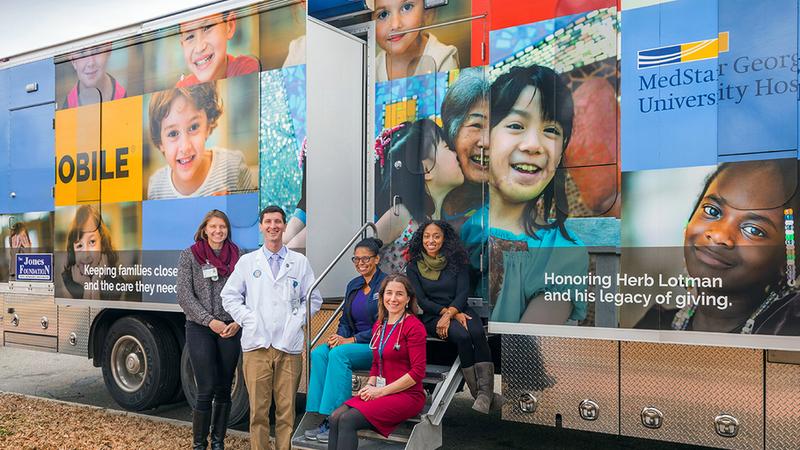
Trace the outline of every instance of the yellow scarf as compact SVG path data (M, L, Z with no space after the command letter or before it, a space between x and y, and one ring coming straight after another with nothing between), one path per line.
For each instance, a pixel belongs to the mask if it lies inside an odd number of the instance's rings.
M417 261L417 266L422 277L423 277L429 280L435 281L439 279L441 272L447 264L446 258L442 255L438 255L434 257L429 256L428 254L423 252L422 255L422 259Z

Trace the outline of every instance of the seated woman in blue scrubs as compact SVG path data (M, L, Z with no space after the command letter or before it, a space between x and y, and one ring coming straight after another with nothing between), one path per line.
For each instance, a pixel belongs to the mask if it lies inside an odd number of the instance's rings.
M377 267L381 257L378 254L383 244L378 238L365 238L356 245L352 260L359 275L349 282L345 291L345 303L337 332L329 337L327 344L320 345L312 351L310 377L307 399L306 410L328 416L338 407L352 397L352 370L368 370L372 364L372 351L369 347L373 326L377 319L379 287L386 275ZM328 439L329 427L327 417L319 427L305 432L305 438L326 443Z

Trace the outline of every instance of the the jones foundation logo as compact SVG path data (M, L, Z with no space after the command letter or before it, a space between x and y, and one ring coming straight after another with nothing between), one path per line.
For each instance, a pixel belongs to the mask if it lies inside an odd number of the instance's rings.
M728 102L738 105L749 96L759 97L798 92L798 53L773 55L737 55L730 51L730 32L721 32L716 38L637 51L638 90L642 95L637 98L640 113L648 113L708 107ZM702 61L717 59L717 64L702 63ZM727 52L723 62L720 56Z
M16 281L42 281L53 282L52 269L52 254L16 254Z

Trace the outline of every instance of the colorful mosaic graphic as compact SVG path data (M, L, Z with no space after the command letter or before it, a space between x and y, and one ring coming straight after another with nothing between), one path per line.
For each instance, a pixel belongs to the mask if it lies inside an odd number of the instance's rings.
M490 36L491 44L492 66L489 77L492 81L513 66L528 66L536 64L551 67L559 73L564 73L591 63L617 56L617 35L619 24L616 8L605 8L585 14L578 14L521 26L513 27L492 32Z
M448 73L436 73L380 83L376 85L376 116L375 132L377 137L383 129L392 127L403 121L430 118L439 122L440 108L451 79Z
M306 148L303 144L306 137L306 102L305 89L306 77L305 64L261 73L261 113L259 131L260 169L260 201L261 207L271 204L277 204L289 212L293 211L301 196L303 176L301 152Z

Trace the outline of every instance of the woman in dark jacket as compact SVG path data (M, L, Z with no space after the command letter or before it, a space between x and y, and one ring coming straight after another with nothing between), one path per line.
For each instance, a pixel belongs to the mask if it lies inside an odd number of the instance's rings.
M180 254L177 281L177 301L186 315L186 344L197 385L197 403L193 413L193 449L205 449L210 427L211 437L211 449L224 449L224 441L231 405L231 385L241 350L240 341L240 328L223 308L220 293L240 256L240 251L230 238L230 222L224 212L215 209L206 214L195 235L195 243Z
M370 369L372 362L372 351L369 347L373 326L377 319L379 289L385 275L378 267L380 259L378 253L383 244L378 238L365 238L356 245L352 260L357 271L360 275L349 282L345 292L345 303L337 332L329 337L327 345L320 345L311 352L311 369L306 408L306 412L316 412L327 416L352 396L352 371ZM319 427L305 432L305 438L326 443L328 439L329 427L327 417Z
M406 270L423 312L421 318L429 336L435 336L456 344L465 380L475 400L472 408L483 413L488 413L494 401L496 408L502 404L503 398L494 394L494 364L480 317L467 304L469 289L469 276L467 256L451 225L441 220L424 222L413 235L409 245L410 261Z

